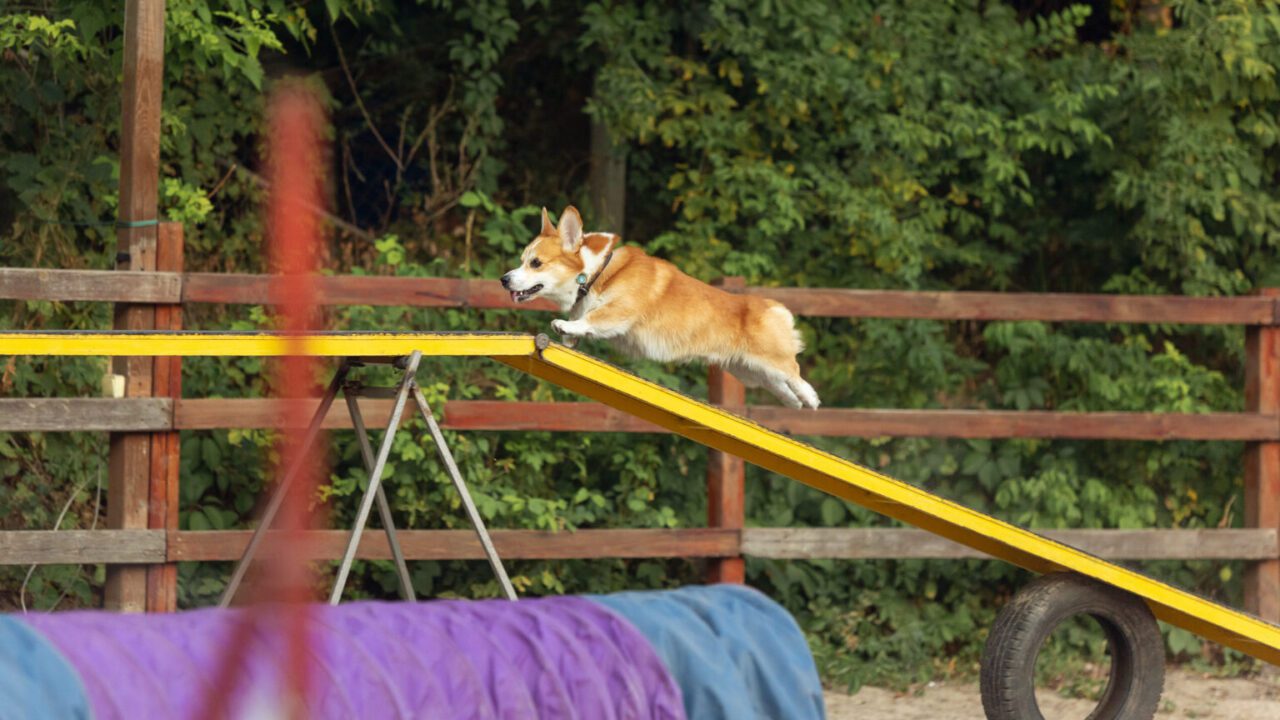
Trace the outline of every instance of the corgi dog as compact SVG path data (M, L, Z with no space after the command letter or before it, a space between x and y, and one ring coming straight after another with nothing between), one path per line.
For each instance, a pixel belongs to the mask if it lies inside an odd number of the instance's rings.
M544 207L540 234L523 251L520 266L502 276L501 283L517 304L540 296L556 303L569 319L555 319L551 325L571 348L583 337L608 341L629 354L663 362L703 361L718 365L749 387L764 387L789 407L819 407L818 393L801 376L796 356L804 349L791 312L779 302L754 296L731 294L694 279L666 261L651 257L636 247L621 246L619 236L602 232L584 233L580 213L570 205L561 215L559 227L553 226Z

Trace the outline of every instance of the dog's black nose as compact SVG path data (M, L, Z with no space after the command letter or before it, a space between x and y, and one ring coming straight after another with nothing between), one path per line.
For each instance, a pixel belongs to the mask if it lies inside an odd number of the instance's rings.
M510 289L510 272L502 276L500 281L502 285L505 289Z

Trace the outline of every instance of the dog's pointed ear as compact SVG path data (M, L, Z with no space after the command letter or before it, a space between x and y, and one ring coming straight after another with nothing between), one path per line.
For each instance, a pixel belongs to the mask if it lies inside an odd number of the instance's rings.
M565 252L577 252L581 245L583 237L583 229L581 217L575 207L569 205L561 214L560 218L559 233Z
M542 222L542 226L540 231L540 235L556 235L556 229L550 220L547 209L543 206L541 216Z

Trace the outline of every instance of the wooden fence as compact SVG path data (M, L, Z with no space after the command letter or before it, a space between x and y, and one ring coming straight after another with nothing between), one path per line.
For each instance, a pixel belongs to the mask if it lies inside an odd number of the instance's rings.
M1247 326L1246 412L1188 415L1152 413L1090 413L824 408L817 411L745 405L743 387L714 367L708 377L709 399L774 429L799 435L855 437L1055 438L1131 440L1232 440L1245 442L1245 529L1195 530L1062 530L1045 534L1109 559L1234 559L1247 560L1246 608L1271 621L1280 620L1280 294L1270 290L1239 298L922 292L747 287L728 278L726 290L776 298L802 316L955 320L1034 320L1055 322L1236 324ZM119 363L116 370L128 378L125 398L0 398L0 431L109 431L111 435L109 529L94 531L27 531L0 533L0 563L105 563L109 565L108 605L125 609L173 610L176 602L176 562L237 559L248 540L248 531L179 531L177 520L179 430L269 427L279 418L265 399L182 399L180 359L146 358ZM744 528L742 460L711 451L708 469L709 516L707 528L584 530L558 533L496 529L492 535L501 554L510 558L705 557L712 581L742 581L744 555L777 558L978 558L977 552L918 530L853 528ZM155 270L87 271L0 268L0 299L117 302L117 327L181 329L183 306L195 303L269 304L272 300L267 276L182 272L181 227L163 224L158 233ZM655 433L662 429L595 403L452 401L444 405L442 426L455 430ZM466 308L513 308L497 281L341 276L320 278L321 303ZM403 531L404 551L410 560L482 558L471 531ZM345 534L336 530L316 533L318 556L338 557ZM389 558L385 537L370 532L360 547L360 558ZM386 423L389 400L362 400L367 423ZM345 408L337 405L325 424L332 429L351 427ZM550 310L536 301L519 309Z

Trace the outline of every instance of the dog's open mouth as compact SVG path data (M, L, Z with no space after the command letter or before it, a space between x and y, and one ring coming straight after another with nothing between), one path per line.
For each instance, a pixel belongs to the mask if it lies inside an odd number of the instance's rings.
M511 291L510 294L513 301L518 303L526 301L530 299L543 288L543 284L539 283L525 290L517 291Z

